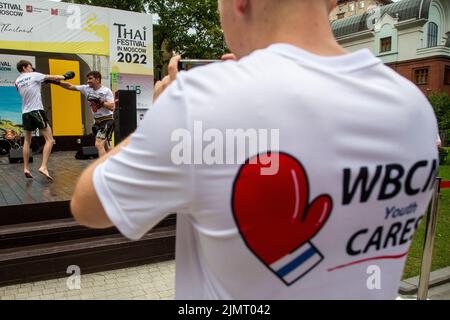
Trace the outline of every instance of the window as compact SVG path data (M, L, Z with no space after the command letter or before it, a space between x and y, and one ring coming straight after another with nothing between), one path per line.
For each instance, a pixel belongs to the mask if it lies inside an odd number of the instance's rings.
M343 19L345 17L345 13L338 13L337 15L337 19Z
M360 1L359 2L359 9L364 9L365 7L365 2L366 1L362 0Z
M438 26L436 23L432 22L429 23L428 32L428 48L435 47L438 45Z
M416 84L427 84L428 82L428 77L429 69L427 68L420 68L422 69L418 69L414 70L414 80Z
M352 1L350 4L349 2L349 12L354 12L355 10L355 5Z
M450 66L446 66L445 69L444 84L446 85L450 85Z
M392 47L392 37L385 37L387 38L382 38L380 41L380 53L387 52L391 51Z

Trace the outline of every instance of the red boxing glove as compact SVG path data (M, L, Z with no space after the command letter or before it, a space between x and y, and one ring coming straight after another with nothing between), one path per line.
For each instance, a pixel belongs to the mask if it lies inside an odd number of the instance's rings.
M332 198L327 195L321 195L310 203L308 178L303 167L295 158L286 154L273 153L268 155L264 154L249 160L241 169L234 185L232 204L233 212L241 234L250 250L284 281L289 284L293 282L284 278L293 270L282 270L285 262L279 263L304 245L304 250L299 255L305 254L311 257L317 256L316 262L324 258L309 241L320 231L330 216L332 209ZM278 171L273 175L264 175L262 170L274 165L278 165Z

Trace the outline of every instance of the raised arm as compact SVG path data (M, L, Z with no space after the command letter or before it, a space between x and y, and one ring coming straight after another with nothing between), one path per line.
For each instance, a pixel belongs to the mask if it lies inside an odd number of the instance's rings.
M44 80L44 81L53 82L64 80L67 79L63 76L59 75L45 75Z
M72 79L76 76L75 72L71 71L67 72L63 75L46 75L44 79L44 81L55 81L68 80Z
M72 85L71 83L65 82L59 82L59 85L65 89L73 91L79 91L76 86Z
M72 71L68 71L70 72L67 72L63 75L44 75L43 82L52 84L59 85L61 84L61 80L69 80L74 78L76 74ZM70 88L70 90L75 90L77 89Z

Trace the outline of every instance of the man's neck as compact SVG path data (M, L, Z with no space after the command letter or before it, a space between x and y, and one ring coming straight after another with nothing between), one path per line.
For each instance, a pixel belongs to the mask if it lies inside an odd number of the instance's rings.
M254 37L250 39L256 48L261 49L266 48L272 44L277 43L284 43L296 46L314 54L322 56L335 56L348 54L349 52L339 45L333 34L328 20L328 16L325 11L318 11L318 8L310 7L311 11L309 16L304 16L301 20L297 14L286 14L277 22L269 22L270 20L261 20L265 22L255 28Z
M102 84L100 84L98 85L93 87L94 92L95 91L99 90L102 86Z

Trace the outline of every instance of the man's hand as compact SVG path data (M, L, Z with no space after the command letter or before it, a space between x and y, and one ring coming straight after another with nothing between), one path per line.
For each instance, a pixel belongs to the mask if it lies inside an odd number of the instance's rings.
M155 89L153 98L153 102L155 102L165 89L176 79L178 72L178 64L181 59L181 55L178 55L171 58L168 69L169 73L169 75L165 77L162 81L158 81L155 85Z
M162 81L158 81L155 85L155 90L153 98L153 104L166 88L176 79L178 72L178 64L181 59L181 55L178 55L171 58L168 69L169 75L165 77ZM226 60L238 60L237 56L231 53L223 55L221 59L225 61Z
M237 61L238 59L236 55L232 53L230 53L223 55L221 58L221 60L225 61L230 60L232 60Z

